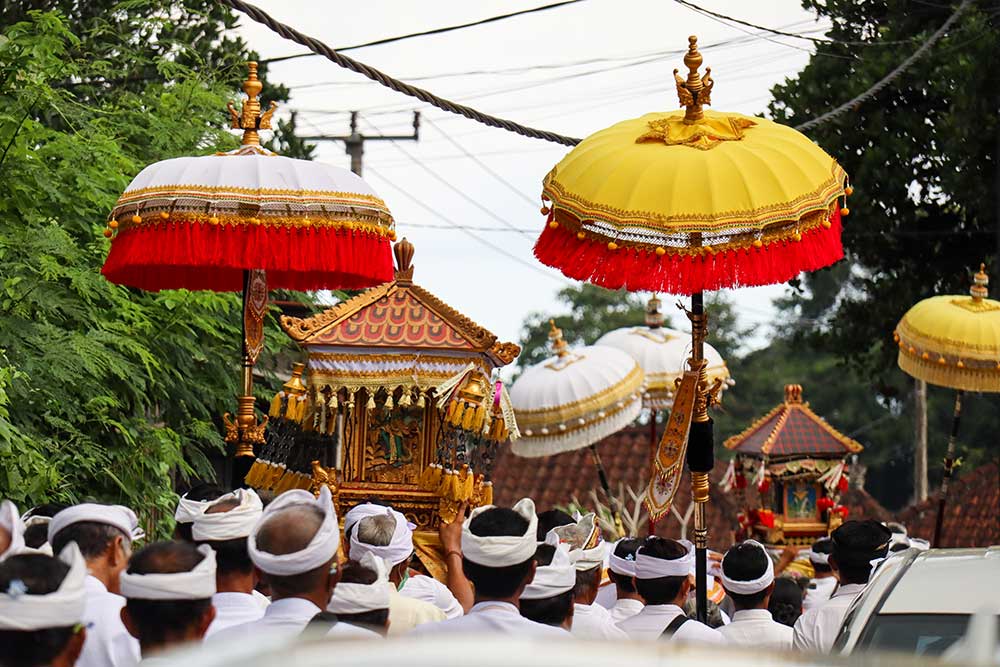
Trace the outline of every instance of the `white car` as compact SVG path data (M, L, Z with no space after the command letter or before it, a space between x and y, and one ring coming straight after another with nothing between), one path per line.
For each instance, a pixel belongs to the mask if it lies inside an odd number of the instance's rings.
M880 565L868 586L850 607L834 645L834 652L900 651L916 655L938 656L943 654L965 635L972 614L986 613L1000 620L1000 545L987 548L963 549L934 549L927 551L908 550L894 554Z

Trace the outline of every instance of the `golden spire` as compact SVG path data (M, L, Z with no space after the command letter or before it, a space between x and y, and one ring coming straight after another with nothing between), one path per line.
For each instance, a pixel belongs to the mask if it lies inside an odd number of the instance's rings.
M985 271L985 264L981 263L979 270L974 276L972 287L970 289L970 293L974 302L980 302L988 297L988 288L989 278Z
M272 101L266 111L261 114L261 105L257 97L262 89L263 85L257 77L257 63L251 60L248 64L249 71L248 78L243 83L242 88L248 98L242 103L242 111L238 114L232 101L227 106L232 120L231 129L244 129L241 145L260 145L258 130L271 130L271 118L277 107L277 103Z
M567 344L563 338L562 330L555 325L554 319L550 319L550 331L548 335L548 338L553 350L558 357L562 357L568 355Z
M665 319L663 313L660 312L661 300L654 294L649 300L646 305L645 312L645 323L648 328L655 329L662 327Z
M689 72L686 80L678 75L679 69L674 69L674 75L680 104L686 107L685 122L693 123L702 120L704 116L702 106L711 104L710 96L715 81L710 77L711 69L706 67L704 78L697 72L703 61L697 46L697 36L689 36L689 49L684 58L684 64L688 67Z

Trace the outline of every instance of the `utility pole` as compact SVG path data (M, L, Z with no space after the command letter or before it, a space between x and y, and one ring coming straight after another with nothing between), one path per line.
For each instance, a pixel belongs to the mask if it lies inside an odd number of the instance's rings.
M351 111L350 134L342 136L326 135L304 136L300 139L308 141L344 141L346 153L351 157L351 171L360 177L362 173L364 146L365 141L403 141L408 140L419 141L419 131L420 111L413 111L413 135L366 135L359 132L357 127L358 111Z
M927 419L927 383L923 380L915 379L914 401L915 413L914 417L915 427L914 472L914 502L919 503L924 501L928 498Z

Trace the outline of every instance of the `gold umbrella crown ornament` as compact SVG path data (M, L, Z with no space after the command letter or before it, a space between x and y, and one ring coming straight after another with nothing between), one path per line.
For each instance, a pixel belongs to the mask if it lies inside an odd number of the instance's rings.
M649 114L617 123L584 139L549 172L543 181L542 212L548 218L534 249L537 259L570 277L609 288L691 295L692 346L688 367L673 397L673 406L655 458L645 502L652 522L670 509L685 461L691 471L699 621L706 619L707 526L705 512L714 457L712 423L707 411L725 382L720 378L709 383L705 350L708 323L703 304L704 290L778 283L842 259L841 218L850 212L841 200L851 193L846 173L834 159L798 131L763 118L705 110L717 88L709 70L699 75L702 58L692 35L684 62L688 70L686 78L673 74L682 110Z
M395 237L394 222L387 208L371 187L350 171L317 162L282 157L260 146L259 132L270 128L275 102L262 112L258 96L262 88L255 62L249 62L249 75L242 87L247 96L238 112L231 102L228 107L233 129L243 130L241 147L229 152L164 160L147 166L132 180L110 213L104 234L112 244L101 273L111 282L150 291L173 289L243 291L243 379L236 420L226 415L226 441L235 446L236 456L253 456L253 445L263 444L266 419L260 424L255 416L252 370L263 348L263 329L269 287L299 290L360 288L392 279L391 241Z
M941 295L924 299L909 309L897 325L893 337L899 348L898 365L907 374L931 384L956 390L952 427L943 464L944 471L932 545L941 547L941 535L949 482L958 463L955 456L964 391L1000 393L1000 302L988 298L989 278L982 263L979 270L974 276L969 295Z

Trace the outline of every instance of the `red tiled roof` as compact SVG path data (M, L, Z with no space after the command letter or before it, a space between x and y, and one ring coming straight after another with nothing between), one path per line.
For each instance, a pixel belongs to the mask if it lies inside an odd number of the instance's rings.
M968 472L952 481L946 504L941 543L932 546L939 547L973 547L1000 544L1000 469L996 460ZM898 513L897 520L907 527L908 535L932 541L940 495L939 491L921 503L911 505Z
M785 388L785 401L755 422L745 431L726 440L723 446L744 454L762 455L774 458L797 456L842 456L863 451L862 445L842 434L811 410L808 403L802 402L802 386L788 384Z
M576 498L585 505L590 505L590 490L597 490L603 503L608 503L600 489L597 473L588 449L541 458L522 459L505 448L499 456L493 474L495 503L508 507L524 496L534 498L538 512L566 505ZM648 482L651 451L649 427L629 427L598 443L598 450L614 493L622 483L640 495ZM735 497L721 491L717 486L726 468L720 461L713 472L710 501L706 510L709 529L709 546L723 551L733 543L737 511ZM677 538L681 536L679 521L671 511L657 525L657 534ZM690 502L690 481L686 471L673 505L683 515ZM687 537L693 536L693 519L689 519ZM626 494L628 510L634 506ZM644 534L646 526L644 522L640 526Z

